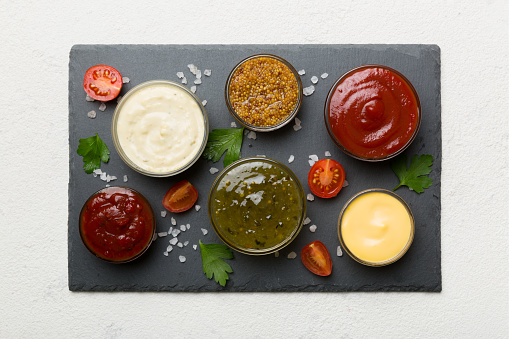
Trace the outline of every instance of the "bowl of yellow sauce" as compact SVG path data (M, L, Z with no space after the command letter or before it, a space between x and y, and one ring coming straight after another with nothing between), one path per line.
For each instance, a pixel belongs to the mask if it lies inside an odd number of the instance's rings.
M346 203L341 212L338 222L338 234L341 245L351 258L362 264L369 266L383 266L393 263L398 260L407 252L414 238L415 224L413 215L409 207L402 198L390 191L382 189L368 189L355 195Z

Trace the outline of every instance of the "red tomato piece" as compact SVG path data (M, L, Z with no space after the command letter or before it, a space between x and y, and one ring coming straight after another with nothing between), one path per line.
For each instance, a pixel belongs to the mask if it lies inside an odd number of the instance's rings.
M93 99L101 101L108 101L117 97L122 89L123 81L121 74L113 67L105 65L97 65L88 69L85 74L83 85L85 92Z
M323 198L330 198L336 196L342 188L345 178L345 172L341 164L334 160L330 159L322 159L315 163L308 174L308 184L313 194Z
M191 208L196 202L198 197L198 193L195 187L187 180L184 180L177 183L171 187L165 195L163 199L163 206L171 212L176 213L183 212Z
M306 268L310 270L314 274L322 276L330 276L332 269L332 263L330 255L327 249L323 243L319 241L314 241L303 248L301 252L301 259Z

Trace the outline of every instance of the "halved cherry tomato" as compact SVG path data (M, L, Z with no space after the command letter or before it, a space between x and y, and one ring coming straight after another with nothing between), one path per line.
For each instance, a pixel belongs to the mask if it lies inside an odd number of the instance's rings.
M88 69L85 74L83 85L85 92L93 99L101 101L108 101L116 98L119 94L123 84L123 80L121 74L113 67L105 65L97 65Z
M338 194L342 187L345 179L345 172L342 166L337 161L330 159L322 159L315 163L308 174L308 184L313 194L314 194L322 198L329 198L334 197Z
M330 276L332 269L332 263L330 255L327 249L323 243L319 241L314 241L303 248L301 252L301 259L306 268L310 270L314 274L322 276Z
M198 197L198 193L195 187L187 180L184 180L177 183L171 187L165 195L163 199L163 206L171 212L176 213L185 211L191 208L196 202Z

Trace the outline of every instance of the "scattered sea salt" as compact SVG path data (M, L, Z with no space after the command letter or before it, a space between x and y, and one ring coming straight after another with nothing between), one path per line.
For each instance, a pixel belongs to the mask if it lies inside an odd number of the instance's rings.
M301 120L300 119L296 117L294 120L295 124L300 126L301 124Z
M193 64L188 64L187 66L192 74L196 75L197 70L199 70L196 68L198 67Z
M182 72L177 72L176 74L179 79L185 78L184 77L184 73Z
M194 84L198 85L202 83L202 80L199 78L194 80Z
M309 228L310 232L314 233L316 231L317 227L316 225L311 225Z
M128 77L123 77L123 83L125 84L130 82L130 78Z
M162 253L166 256L168 256L168 252L166 251Z
M322 79L324 79L328 77L328 73L323 73L321 76Z
M90 110L87 114L88 117L92 119L95 119L97 114L96 113L93 109L91 112Z
M347 180L345 180L342 187L347 187L349 184Z
M172 232L172 236L175 237L177 237L180 233L181 231L178 229L174 229Z
M106 105L103 101L99 107L100 112L101 111L105 111L106 109Z
M307 216L303 222L304 225L306 225L310 223L311 221L312 220L308 217Z
M300 70L298 72L299 75L305 75L305 73L306 73L304 69Z
M91 96L86 95L86 101L91 102L92 102L96 100L90 97Z
M287 257L289 259L295 259L297 256L297 254L293 251L289 253Z
M186 246L189 244L189 241L185 241L183 245Z
M337 246L337 256L340 257L344 254L343 253L342 250L340 246Z
M251 139L256 140L256 132L252 131L249 131L248 135L247 136L248 139Z
M211 174L215 174L216 173L220 171L216 168L214 166L213 168L212 166L209 170L209 171Z
M231 126L232 128L236 128L237 126L235 122L231 122Z
M102 170L100 169L96 169L92 172L98 175L101 175L102 174Z
M276 251L274 254L276 258L279 257L279 251Z
M172 245L176 245L178 242L178 238L171 238L173 239L169 240L169 243Z
M161 211L161 217L164 217L162 218L166 217L167 213L167 211Z
M187 230L186 225L181 225L180 228L181 231L184 232Z
M206 106L207 102L207 100L203 100L202 103L203 106Z
M309 158L314 161L315 161L315 162L319 160L318 156L315 154L311 155L309 155Z
M175 226L177 223L176 224L176 220L173 216L171 219L171 224Z
M128 181L128 176L126 175L123 176L123 181L126 182Z
M330 157L331 155L332 154L328 151L326 151L325 154L325 156Z
M315 164L315 161L314 161L310 159L311 160L308 160L309 165L312 166Z
M200 210L201 206L199 205L195 205L195 210L198 211Z
M173 226L172 228L171 225L168 231L168 234L171 234L173 230Z
M257 155L257 157L266 157L266 155Z
M296 131L300 130L302 127L301 125L293 125L293 129Z
M201 70L198 69L196 72L196 77L197 79L201 79L202 74ZM201 81L200 82L201 84Z
M179 255L179 260L182 264L183 263L186 261L186 257L181 255L180 257Z
M184 76L182 79L181 83L183 84L187 84L187 78Z
M315 199L313 194L309 193L308 195L307 193L307 200L310 201L314 201L314 199Z
M100 179L104 181L106 181L107 175L105 172L102 172L100 175Z
M197 249L197 245L195 244L192 245L192 246L195 251Z
M288 163L292 163L293 162L295 158L294 155L290 155L289 160L288 158Z
M173 250L173 246L172 245L168 245L167 250L166 248L166 252L168 252L168 253L172 251Z
M192 93L195 93L196 91L196 86L191 86L190 91L191 89Z
M110 187L110 185L108 184L106 185L104 186L106 187Z
M177 245L178 246L176 247L183 248L183 244L180 242L178 242Z
M187 231L188 230L189 230L191 226L190 224L186 224Z
M318 77L314 76L311 77L311 81L314 85L315 84L318 82Z
M201 228L201 230L203 234L203 235L207 235L208 232L209 231L203 228Z
M165 237L169 234L166 232L159 232L158 235L160 237Z
M315 87L312 85L308 87L304 87L303 89L303 93L305 96L309 96L313 94L315 90Z
M211 74L211 70L209 69L205 69L203 73L205 76L210 76Z

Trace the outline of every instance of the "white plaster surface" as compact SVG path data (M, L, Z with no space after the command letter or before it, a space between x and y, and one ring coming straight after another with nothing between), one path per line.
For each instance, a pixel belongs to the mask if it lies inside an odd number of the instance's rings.
M263 338L509 338L508 241L508 129L508 76L508 2L495 0L457 1L430 0L418 1L244 1L23 1L0 0L0 270L0 338L143 338L164 337ZM67 286L68 62L71 45L78 44L192 43L415 43L438 44L441 48L442 72L443 164L442 181L442 252L443 292L436 293L70 293Z

